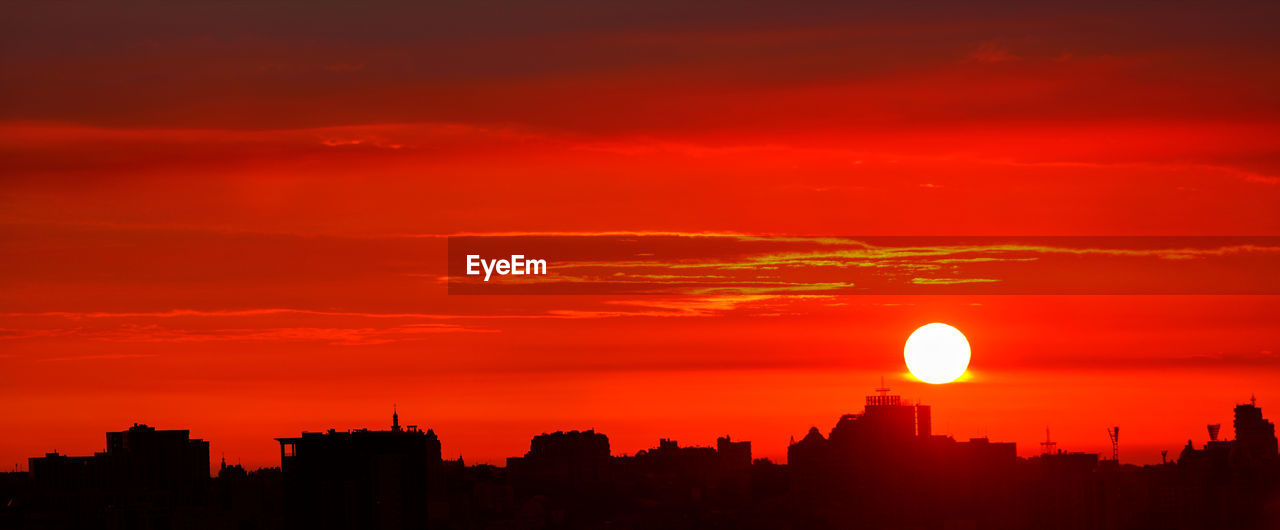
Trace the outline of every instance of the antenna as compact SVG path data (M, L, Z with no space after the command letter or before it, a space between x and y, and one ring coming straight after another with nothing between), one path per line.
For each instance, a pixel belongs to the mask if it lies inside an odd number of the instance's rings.
M1051 441L1049 428L1046 426L1046 437L1045 441L1040 443L1042 450L1042 454L1054 454L1056 447L1056 442Z
M895 407L900 406L900 396L889 394L890 390L885 383L884 377L882 375L880 387L875 389L878 395L872 396L866 396L866 406L870 407L874 406L881 407Z
M1119 426L1106 429L1112 444L1112 459L1118 466L1118 436Z

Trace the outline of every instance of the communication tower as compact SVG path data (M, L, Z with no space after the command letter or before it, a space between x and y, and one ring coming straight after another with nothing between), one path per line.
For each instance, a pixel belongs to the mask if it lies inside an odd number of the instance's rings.
M1118 466L1118 437L1119 427L1115 426L1107 430L1112 446L1112 459Z
M1050 432L1048 427L1046 427L1046 437L1045 441L1040 443L1042 450L1042 454L1054 454L1056 451L1056 442L1053 442L1050 437Z

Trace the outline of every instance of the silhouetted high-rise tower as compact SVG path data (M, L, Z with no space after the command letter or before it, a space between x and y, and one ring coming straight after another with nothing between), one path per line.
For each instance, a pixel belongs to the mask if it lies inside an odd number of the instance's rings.
M1277 441L1274 424L1263 418L1261 409L1256 406L1256 398L1251 397L1250 403L1236 406L1234 410L1234 417L1233 426L1240 456L1252 460L1268 460L1277 458Z

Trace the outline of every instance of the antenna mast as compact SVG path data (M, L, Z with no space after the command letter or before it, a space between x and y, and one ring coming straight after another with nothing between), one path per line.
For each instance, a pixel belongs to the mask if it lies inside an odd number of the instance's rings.
M1106 429L1112 444L1112 459L1118 466L1118 436L1119 426Z
M1042 454L1054 454L1056 447L1056 442L1053 442L1050 437L1050 432L1048 427L1046 427L1046 437L1045 441L1040 443L1042 450Z

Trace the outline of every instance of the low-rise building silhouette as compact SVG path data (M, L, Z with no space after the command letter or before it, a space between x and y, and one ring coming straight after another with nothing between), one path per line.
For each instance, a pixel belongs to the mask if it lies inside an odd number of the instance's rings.
M432 497L442 482L441 443L432 430L422 431L415 426L400 427L397 414L393 413L392 429L379 431L362 429L348 431L304 432L299 437L279 438L283 478L285 522L290 529L420 529L429 527L437 504Z
M189 430L159 430L143 424L135 424L126 430L106 433L106 450L90 456L65 456L55 452L29 459L29 468L34 490L33 502L38 510L50 519L51 526L63 525L143 527L163 527L197 517L197 510L209 487L209 443L203 440L190 438Z
M742 471L749 469L752 463L751 441L733 441L730 436L726 435L717 439L717 451L722 469L729 471L739 470Z
M608 437L593 430L573 431L537 434L531 441L529 451L522 457L507 458L507 466L520 483L534 482L557 484L577 484L588 485L601 482L607 478L611 456Z

